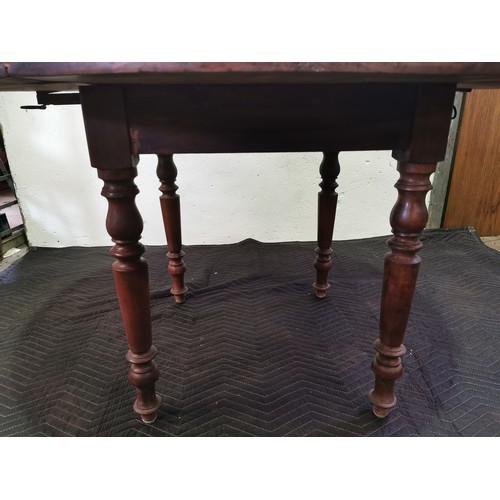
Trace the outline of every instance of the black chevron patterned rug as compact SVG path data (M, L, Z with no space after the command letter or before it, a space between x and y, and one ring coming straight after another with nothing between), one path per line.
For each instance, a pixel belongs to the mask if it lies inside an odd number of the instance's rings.
M34 249L0 275L0 435L9 436L500 436L500 254L484 246L472 230L431 230L424 234L423 264L405 340L408 353L404 358L405 371L397 386L398 405L385 420L372 415L367 395L374 381L370 366L377 329L385 237L334 243L332 285L326 300L317 300L312 293L314 242L267 244L249 240L229 245L185 247L190 293L185 303L177 306L169 293L170 279L165 270L165 248L149 247L146 254L150 267L154 337L161 376L156 388L164 400L156 423L146 426L133 413L134 390L127 380L126 347L112 281L108 248Z

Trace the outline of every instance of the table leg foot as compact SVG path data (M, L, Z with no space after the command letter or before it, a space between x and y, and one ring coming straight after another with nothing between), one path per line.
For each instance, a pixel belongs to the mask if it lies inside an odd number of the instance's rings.
M373 388L368 394L369 398L372 403L372 411L376 417L381 418L385 418L389 413L390 409L396 406L397 401L395 397L391 403L384 403L378 400L376 396L375 397Z
M338 195L335 190L338 186L336 180L340 171L340 167L338 159L338 152L324 153L323 161L320 166L320 173L322 180L320 184L321 190L318 194L318 215L317 238L318 245L315 251L317 255L314 264L316 271L316 280L313 284L317 298L324 298L329 287L328 278L328 274L332 266L331 256L332 252L331 248Z
M168 273L171 275L173 284L170 292L174 295L176 303L181 303L185 301L185 296L189 288L185 285L184 278L186 270L186 266L183 260L185 254L182 250L181 217L180 212L180 197L176 192L178 187L175 183L177 176L177 169L173 160L173 154L166 154L158 156L157 175L161 183L160 190L162 194L160 197L160 201L167 242L168 251L167 256L169 260L168 267Z
M147 423L153 423L156 419L157 413L161 403L161 397L155 393L154 385L159 376L159 372L154 360L157 353L156 347L152 345L147 352L140 354L135 353L129 350L126 356L127 361L130 363L129 380L136 388L137 392L137 398L134 404L134 410L140 415L142 420Z
M384 418L388 415L389 411L388 409L384 409L379 407L375 405L372 406L372 411L375 416L382 419L383 418Z
M149 416L141 415L141 419L143 422L144 423L150 425L156 422L157 417L157 413L156 411L153 415Z
M389 347L385 345L378 339L375 343L376 354L372 364L372 369L376 375L375 388L369 394L369 398L373 405L373 411L375 415L381 418L386 417L390 410L396 406L397 400L394 394L394 388L395 380L401 377L403 370L401 358L407 351L403 345L396 347Z
M153 424L157 419L158 411L162 401L160 396L156 395L155 404L150 408L144 408L140 407L137 399L134 404L134 408L135 412L139 414L143 422L147 424Z
M328 283L327 283L323 285L319 285L317 282L312 285L315 289L315 294L318 299L322 299L326 297L326 293L329 288L330 288L330 284Z

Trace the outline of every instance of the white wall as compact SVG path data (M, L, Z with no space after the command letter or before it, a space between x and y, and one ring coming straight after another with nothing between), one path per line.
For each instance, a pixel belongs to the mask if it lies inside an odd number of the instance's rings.
M242 154L174 155L179 172L177 183L182 204L183 244L215 244L236 242L249 237L265 242L314 240L316 236L316 202L320 179L318 170L322 155L318 153ZM21 105L37 103L34 93L0 93L0 118L10 164L26 225L29 241L33 246L49 247L110 245L110 240L104 228L107 201L99 195L102 185L89 161L80 106L50 106L44 111L27 111L19 109ZM397 179L396 164L388 151L341 153L340 160L342 170L338 180L339 201L334 239L362 238L391 233L388 217L397 195L393 185ZM165 240L158 200L158 182L155 174L156 156L146 155L141 157L136 183L141 191L136 200L145 222L142 242L146 244L164 244Z

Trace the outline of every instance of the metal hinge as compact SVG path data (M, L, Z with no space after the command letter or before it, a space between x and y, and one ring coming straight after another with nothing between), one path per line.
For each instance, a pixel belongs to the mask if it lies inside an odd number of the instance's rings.
M80 104L80 96L78 92L59 92L41 91L36 92L38 105L29 105L21 106L21 109L32 110L42 110L46 109L47 105L69 105Z

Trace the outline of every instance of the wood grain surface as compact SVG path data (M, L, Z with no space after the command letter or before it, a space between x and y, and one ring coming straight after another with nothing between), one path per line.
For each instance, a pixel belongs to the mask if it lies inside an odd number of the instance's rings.
M473 226L480 236L500 235L500 90L477 90L467 96L454 165L443 227L449 228Z
M47 90L76 89L79 84L126 83L156 84L213 83L340 83L371 82L456 83L466 87L500 87L500 63L468 62L147 62L3 62L0 74L0 88L6 90Z

